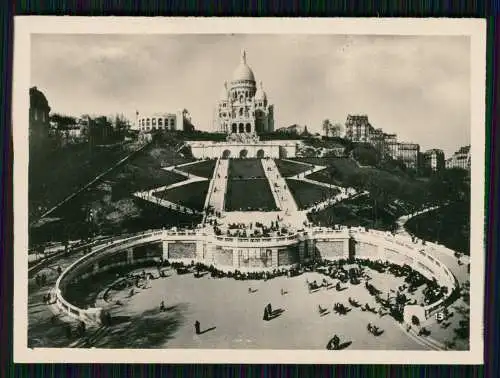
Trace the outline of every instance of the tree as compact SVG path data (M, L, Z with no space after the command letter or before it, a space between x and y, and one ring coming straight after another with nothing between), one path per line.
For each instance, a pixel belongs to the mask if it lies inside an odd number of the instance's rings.
M340 138L341 134L342 134L343 128L342 124L338 122L337 122L330 126L330 130L331 136L336 138Z
M330 136L331 128L331 123L329 119L324 119L322 123L322 129L325 136L328 137Z

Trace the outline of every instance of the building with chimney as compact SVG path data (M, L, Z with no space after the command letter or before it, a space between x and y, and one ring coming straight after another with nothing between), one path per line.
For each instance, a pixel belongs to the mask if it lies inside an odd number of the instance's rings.
M458 168L470 171L471 164L471 160L470 145L466 146L463 146L450 157L450 158L446 160L445 164L446 168Z
M440 171L445 168L445 156L443 151L439 149L431 149L424 152L422 158L422 164L424 168L427 168L434 172Z

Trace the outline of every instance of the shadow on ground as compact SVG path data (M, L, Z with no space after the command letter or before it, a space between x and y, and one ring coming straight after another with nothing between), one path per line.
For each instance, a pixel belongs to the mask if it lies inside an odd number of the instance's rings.
M40 318L35 321L30 321L28 327L28 342L27 344L28 348L35 348L39 347L50 348L56 348L67 347L71 341L67 336L66 331L66 323L55 316L49 317L45 317L41 319Z
M86 347L107 348L158 348L162 346L175 336L173 335L184 321L184 314L187 308L187 304L180 304L170 307L167 312L162 312L157 309L147 310L138 315L130 316L117 316L113 317L111 325L97 335L88 337L87 343Z

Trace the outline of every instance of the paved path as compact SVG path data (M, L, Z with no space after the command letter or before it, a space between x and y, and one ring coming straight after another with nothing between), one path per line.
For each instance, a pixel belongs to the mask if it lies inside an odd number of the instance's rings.
M369 194L370 193L366 191L361 193L350 194L344 189L346 188L341 188L342 191L337 195L310 207L306 209L306 212L309 213L313 211L319 211L336 204L344 200L353 199Z
M291 192L288 187L287 183L280 173L273 159L262 159L261 161L266 176L269 182L271 190L275 199L275 201L278 207L283 213L283 220L287 223L295 226L299 228L303 226L305 221L307 224L307 217L305 212L300 211Z

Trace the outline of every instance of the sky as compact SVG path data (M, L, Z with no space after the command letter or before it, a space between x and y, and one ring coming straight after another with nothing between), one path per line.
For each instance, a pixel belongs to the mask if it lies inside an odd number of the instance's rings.
M309 131L320 132L323 119L344 124L348 114L366 114L373 126L398 135L398 140L419 143L422 151L431 148L442 148L448 157L461 146L470 144L470 38L460 36L267 35L220 34L208 35L192 34L176 35L37 34L32 36L31 53L31 84L45 93L53 112L76 116L83 114L123 114L133 120L136 112L174 112L185 108L189 110L196 129L211 131L215 104L220 96L225 81L230 81L234 70L239 64L242 49L246 50L248 64L254 72L257 82L262 81L269 100L275 107L275 128L296 124L307 125Z

